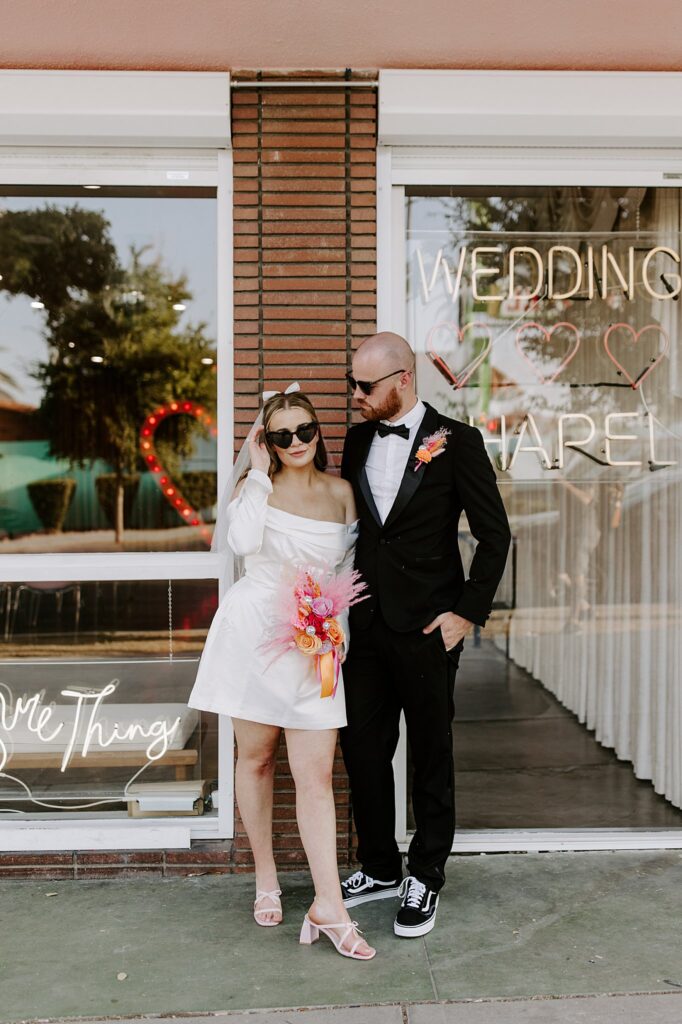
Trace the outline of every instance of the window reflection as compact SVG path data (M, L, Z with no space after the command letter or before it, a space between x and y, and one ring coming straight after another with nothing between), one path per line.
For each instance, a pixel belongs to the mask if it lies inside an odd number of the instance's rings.
M122 814L198 813L210 811L210 793L217 783L217 717L187 708L186 701L194 681L203 644L217 604L216 582L192 581L12 583L2 585L3 636L0 657L0 814L10 816L71 811Z
M215 198L210 190L100 190L95 194L76 189L70 195L22 194L17 189L0 199L0 552L159 550L207 550L216 495L215 414L216 349Z
M494 613L478 650L471 646L461 661L456 736L460 824L475 827L682 826L682 770L679 763L682 589L682 380L680 374L680 192L673 188L412 188L407 190L407 331L417 350L419 393L445 413L478 426L495 465L515 540ZM465 551L470 540L464 523L459 541Z

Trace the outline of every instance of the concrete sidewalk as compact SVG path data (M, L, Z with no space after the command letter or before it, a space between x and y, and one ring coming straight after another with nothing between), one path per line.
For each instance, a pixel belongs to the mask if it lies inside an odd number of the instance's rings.
M682 993L620 996L545 998L536 1000L457 1002L434 1004L407 1004L321 1009L303 1009L205 1015L200 1016L125 1018L126 1024L139 1024L151 1020L156 1024L177 1024L182 1021L198 1024L617 1024L679 1024L682 1012ZM111 1024L112 1017L95 1021L89 1020L86 1024Z
M281 874L286 922L278 928L258 929L250 914L254 879L248 875L118 880L0 882L0 1020L133 1017L217 1013L230 1024L406 1024L530 1024L621 1021L663 1024L682 1022L682 853L673 851L457 857L452 860L435 930L423 939L401 940L392 936L393 900L356 908L356 917L379 953L373 962L359 964L339 957L325 939L311 947L298 946L298 930L312 893L307 874ZM600 999L527 998L603 995ZM621 998L618 993L648 993ZM285 1012L251 1013L271 1008Z

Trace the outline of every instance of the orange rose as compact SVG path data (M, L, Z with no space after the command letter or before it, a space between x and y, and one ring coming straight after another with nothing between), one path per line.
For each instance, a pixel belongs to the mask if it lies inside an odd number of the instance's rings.
M416 453L416 458L420 461L426 463L430 462L432 458L431 452L425 448L420 448Z
M305 632L297 633L295 640L297 649L302 653L308 655L316 654L322 646L322 642L317 635L310 635Z
M345 632L336 619L328 619L329 625L327 632L329 639L334 646L337 646L346 641Z

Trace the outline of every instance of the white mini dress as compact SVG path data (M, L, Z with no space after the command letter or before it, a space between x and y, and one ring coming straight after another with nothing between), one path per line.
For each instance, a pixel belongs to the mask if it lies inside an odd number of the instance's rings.
M251 469L237 497L228 507L228 542L233 552L244 557L244 574L224 595L212 621L188 703L192 708L214 712L254 722L294 729L331 729L347 725L342 668L335 696L322 698L314 659L293 649L276 656L263 648L269 624L282 614L276 603L281 600L282 575L290 575L292 567L317 567L336 570L352 566L359 523L347 524L310 519L272 507L267 502L273 486L266 472ZM338 618L348 638L347 611Z

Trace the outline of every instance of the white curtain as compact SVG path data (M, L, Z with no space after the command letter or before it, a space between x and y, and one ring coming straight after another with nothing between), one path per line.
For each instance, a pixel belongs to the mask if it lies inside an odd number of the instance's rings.
M655 791L682 808L682 465L649 469L648 419L643 421L639 443L630 454L641 457L642 467L623 471L579 464L582 457L573 455L560 482L553 483L551 509L540 523L530 508L524 513L522 495L514 519L518 563L516 609L510 621L509 656L545 686L593 732L598 742L632 765L636 778L651 781ZM682 421L677 395L682 394L682 359L679 352L680 302L654 301L639 310L638 323L660 322L670 337L669 354L637 391L623 389L620 408L652 412L658 459L681 460ZM655 243L680 250L679 191L660 189L655 192L649 223L656 231ZM583 369L584 379L598 379L596 360L603 358L603 352L594 349ZM655 244L649 236L643 244Z
M620 522L614 525L616 509L603 484L591 489L596 496L591 504L583 507L565 490L559 490L556 512L513 516L517 564L515 610L511 617L508 656L547 688L592 731L600 745L613 749L619 759L631 762L637 779L651 780L655 791L682 808L682 624L680 612L682 593L682 477L666 469L671 475L664 481L651 473L651 489L635 485L624 488ZM586 581L580 581L581 560L589 559ZM497 637L497 644L504 649L508 641Z

